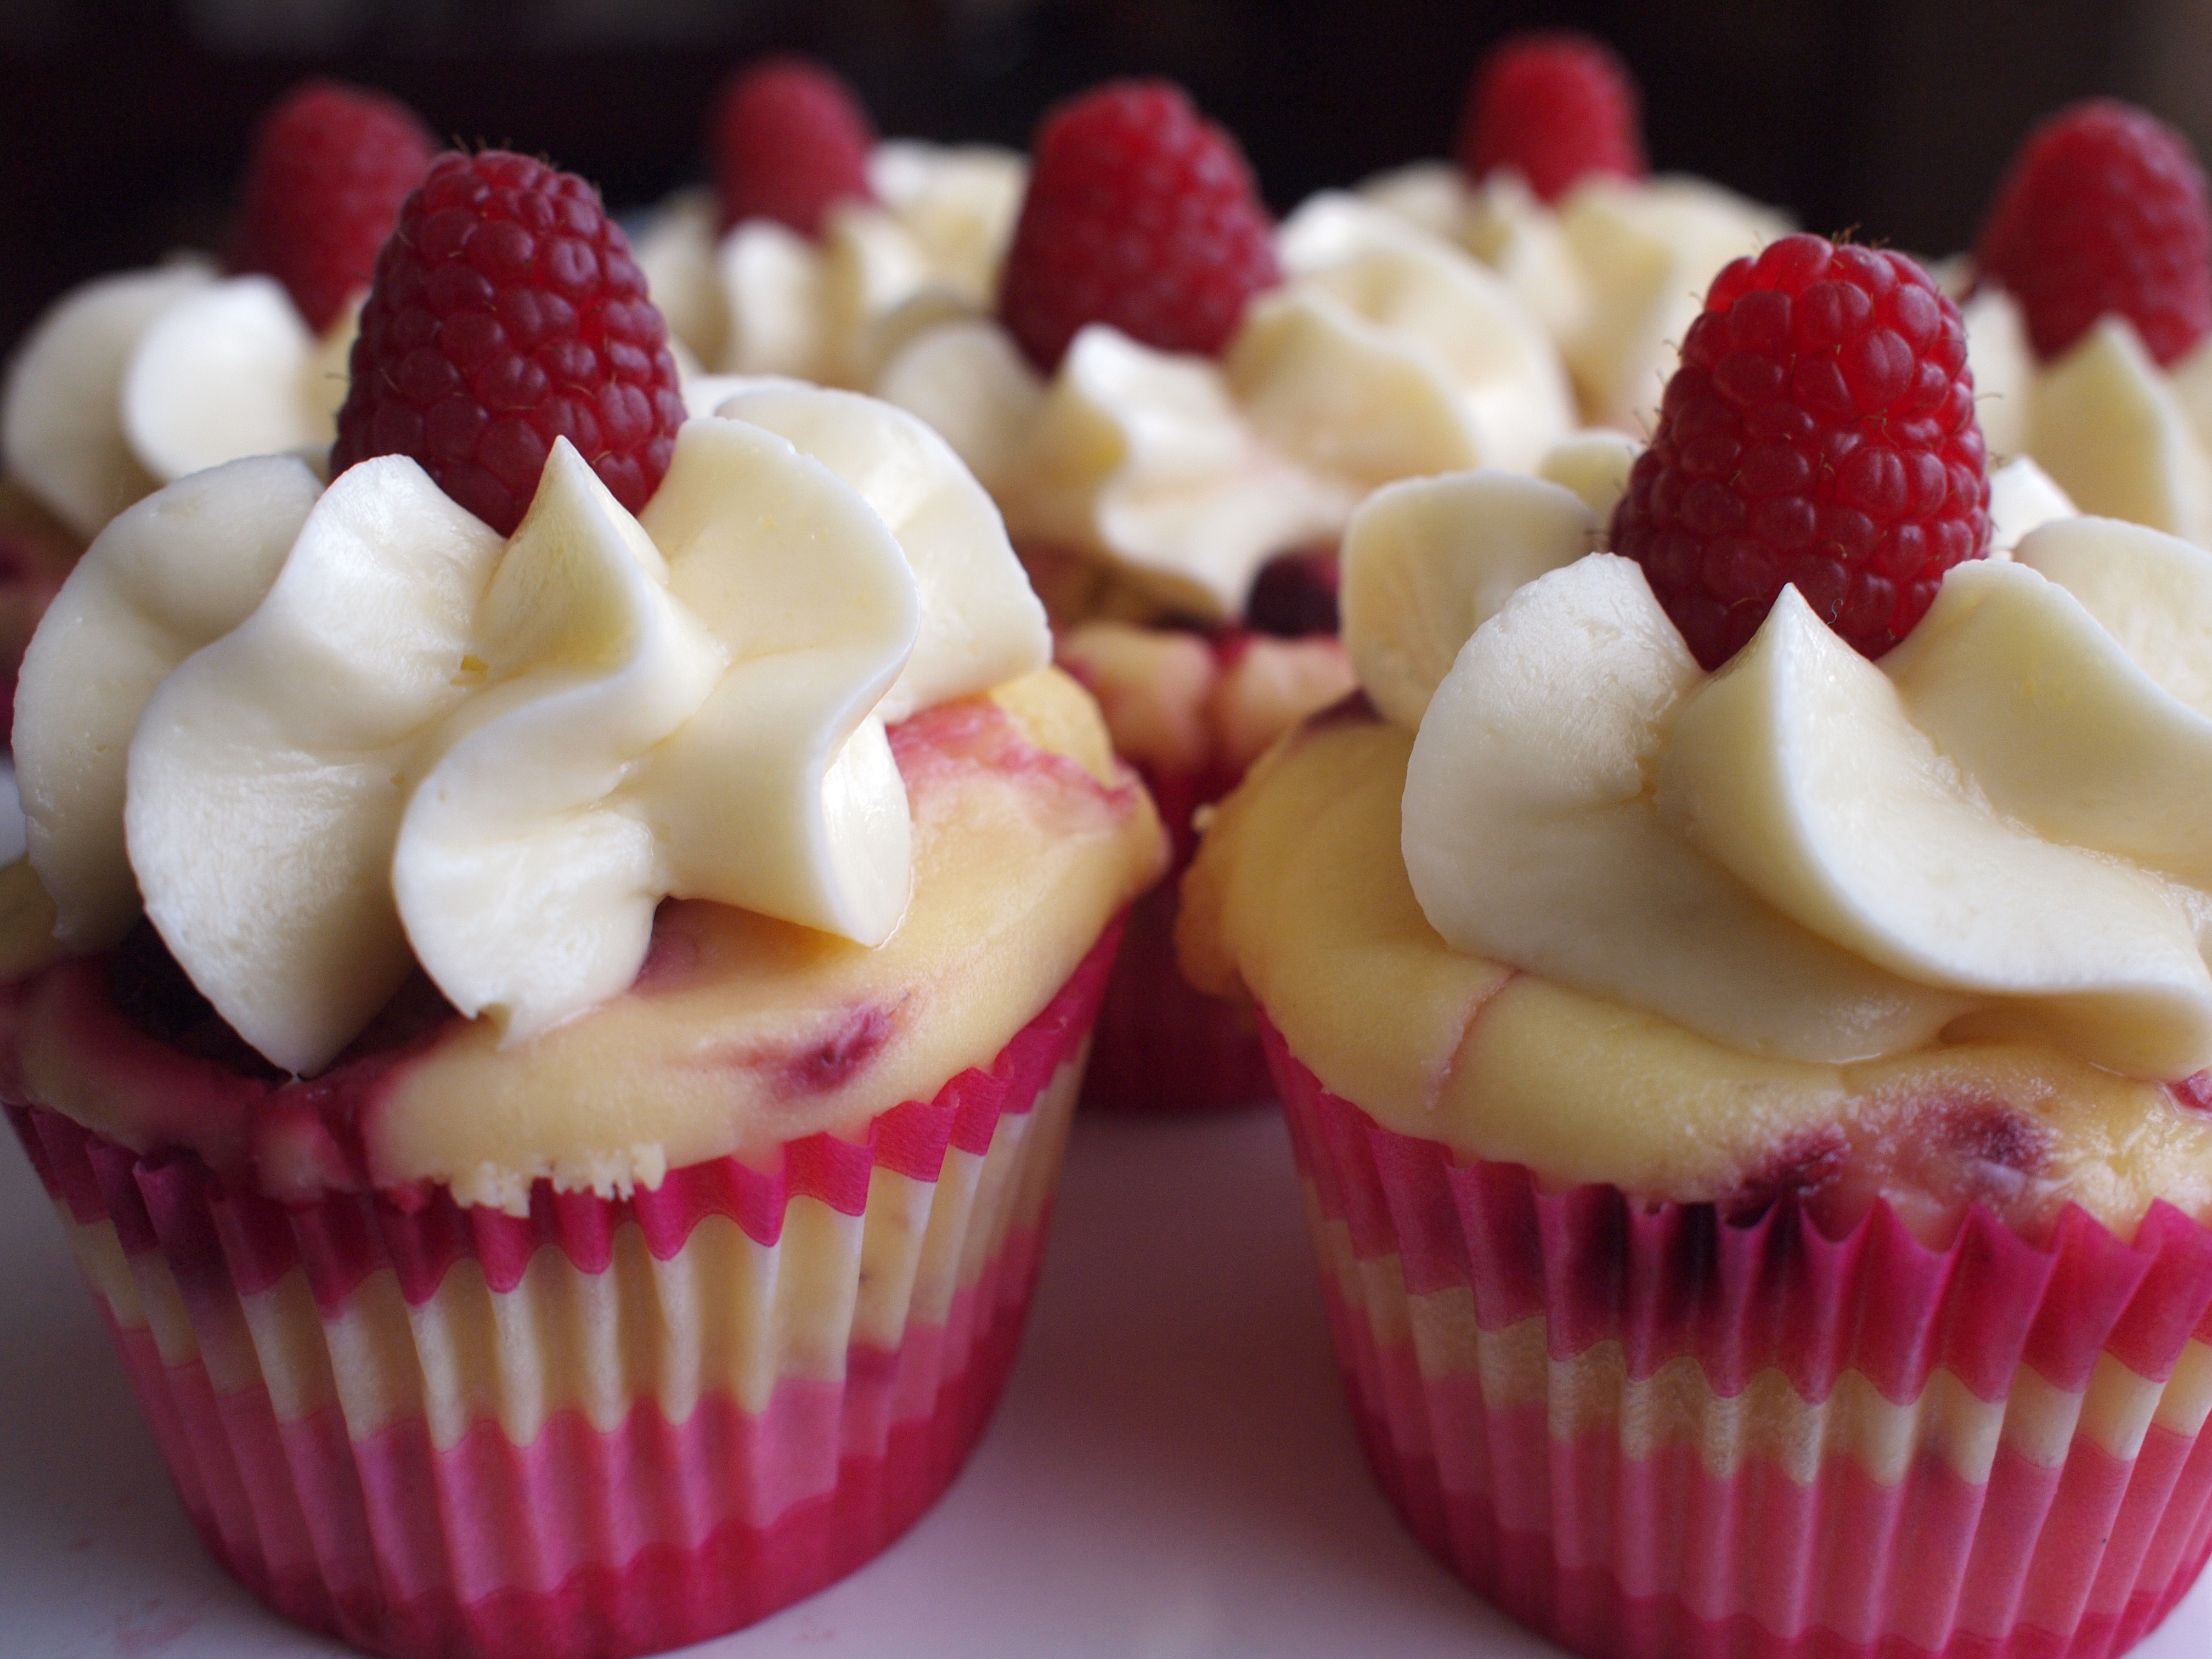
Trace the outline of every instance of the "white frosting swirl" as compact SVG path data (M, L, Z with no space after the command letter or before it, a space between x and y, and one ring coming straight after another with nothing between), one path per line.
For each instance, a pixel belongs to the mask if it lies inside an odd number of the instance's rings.
M1364 507L1346 540L1346 642L1378 708L1417 731L1401 818L1407 871L1427 919L1452 946L1656 1012L1745 1051L1810 1061L1851 1060L1916 1047L1947 1032L2027 1032L2132 1077L2178 1079L2212 1064L2212 855L2204 851L2200 809L2212 777L2212 553L2139 526L2084 517L2048 521L2021 538L2015 559L1958 566L1909 640L1875 665L1838 641L1789 589L1751 643L1717 675L1702 674L1632 562L1577 552L1592 526L1534 482L1501 477L1402 486ZM1472 617L1472 632L1434 679L1452 630L1438 617ZM1541 571L1501 605L1479 597Z
M1456 168L1443 163L1426 163L1376 177L1361 186L1359 194L1395 216L1460 242L1493 270L1551 332L1573 377L1584 420L1640 434L1650 429L1683 337L1715 276L1732 258L1755 253L1793 228L1787 216L1704 180L1680 175L1636 180L1595 173L1574 185L1553 207L1543 204L1508 169L1472 184Z
M2212 337L2166 369L2155 363L2132 324L2123 314L2108 313L2056 360L2039 365L2030 350L2017 302L1999 288L1978 288L1964 307L1978 406L1992 455L2030 455L2085 513L2134 521L2212 548Z
M131 921L137 896L195 982L242 1036L280 1066L310 1073L335 1058L417 962L463 1012L490 1014L517 1041L622 990L635 976L662 896L703 896L877 945L896 927L910 891L909 819L885 721L1040 668L1050 655L1045 624L988 500L940 440L908 415L848 392L759 387L682 428L669 472L642 515L631 518L563 441L514 538L505 541L447 500L410 459L387 456L351 468L318 497L296 462L253 460L185 480L129 513L89 549L27 659L16 738L35 866L57 900L62 936L80 949L111 943ZM220 598L201 602L185 573L204 560ZM78 740L86 728L131 735L96 749ZM105 669L128 646L128 674Z
M332 441L358 310L350 307L320 337L311 331L280 283L263 275L219 278L203 262L184 261L149 270L100 277L67 295L36 323L12 366L0 404L0 449L8 473L73 531L88 540L118 512L163 484L235 459L297 450L326 450Z
M1102 324L1081 330L1052 379L1038 377L996 323L974 319L922 331L887 364L877 391L936 425L994 491L1015 535L1102 559L1158 602L1213 620L1237 616L1258 569L1274 553L1339 534L1358 497L1390 479L1484 465L1532 469L1573 420L1565 374L1543 332L1504 286L1460 250L1355 198L1323 195L1286 222L1278 238L1287 283L1255 300L1221 362L1156 351Z
M866 388L896 344L927 323L989 312L994 301L998 270L1026 188L1027 161L1018 154L987 146L940 147L908 140L876 145L866 163L875 201L838 203L826 214L818 242L765 218L744 221L717 237L712 192L695 190L672 198L638 233L635 252L675 337L707 370L733 374L787 376L824 385Z

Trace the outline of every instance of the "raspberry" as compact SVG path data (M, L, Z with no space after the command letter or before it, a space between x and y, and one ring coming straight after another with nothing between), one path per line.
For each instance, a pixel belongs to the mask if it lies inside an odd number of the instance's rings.
M1233 138L1200 117L1181 88L1164 81L1109 82L1048 114L1035 143L1031 179L1002 274L1000 316L1032 362L1049 374L1081 326L1100 321L1161 350L1218 356L1237 328L1251 295L1279 282L1268 213L1258 200L1250 172Z
M402 202L422 181L438 145L408 107L382 94L329 81L310 81L293 91L264 116L255 137L228 263L234 272L266 274L279 279L311 327L319 333L332 325L352 295L369 283L379 250L389 234Z
M2092 100L2073 106L2037 127L2021 147L1984 225L1976 252L1979 268L2020 300L2033 349L2045 360L2063 352L2101 316L2118 312L2130 319L2157 362L2170 365L2212 329L2212 217L2208 217L2206 179L2183 136L2137 107L2113 100Z
M1298 638L1314 635L1335 635L1339 630L1340 571L1337 548L1300 549L1274 556L1261 568L1247 597L1244 625L1256 632L1280 638Z
M1479 66L1470 83L1456 150L1461 165L1469 177L1480 179L1498 167L1514 167L1540 199L1552 204L1585 174L1602 173L1640 179L1647 170L1641 135L1638 94L1626 68L1601 40L1575 31L1535 31L1512 35L1493 48Z
M1903 637L1928 608L1946 569L1987 552L1989 485L1961 318L1923 270L1906 257L1795 234L1723 269L1686 336L1650 446L1638 459L1612 525L1613 549L1642 564L1651 588L1704 667L1715 670L1752 637L1784 586L1792 584L1825 621L1864 655L1876 658Z
M730 77L720 98L712 123L710 143L725 229L749 217L772 218L809 237L818 236L826 210L838 199L872 198L866 166L876 139L870 119L848 87L830 70L804 58L780 56L752 64Z
M331 459L333 473L376 454L414 457L451 497L504 535L513 533L532 498L555 438L568 436L625 508L640 511L665 474L684 413L665 325L623 236L586 182L518 154L489 151L438 156L421 188L407 201L380 258L350 361L351 380Z

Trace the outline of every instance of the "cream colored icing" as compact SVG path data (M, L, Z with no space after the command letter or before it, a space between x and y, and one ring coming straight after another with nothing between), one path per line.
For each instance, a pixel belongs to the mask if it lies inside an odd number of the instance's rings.
M2131 322L2119 314L2106 315L2056 360L2038 364L2029 347L2019 306L2002 288L1978 287L1963 304L1979 416L1992 456L2029 455L2083 513L2130 520L2212 547L2212 338L2165 369L2152 359ZM1962 266L1956 281L1971 280L1971 266Z
M1458 241L1484 262L1549 331L1572 377L1584 422L1641 434L1650 429L1680 342L1715 276L1729 260L1756 252L1794 228L1787 217L1708 182L1680 175L1633 180L1595 174L1574 185L1553 207L1544 204L1508 169L1472 184L1454 167L1433 161L1381 175L1359 187L1362 197L1406 222Z
M922 330L889 361L876 390L937 426L994 492L1017 539L1079 551L1107 563L1163 606L1216 621L1239 616L1252 580L1268 557L1306 542L1334 540L1360 495L1389 480L1485 464L1531 470L1571 427L1572 407L1555 353L1510 292L1460 250L1354 197L1323 195L1284 224L1278 241L1288 282L1255 300L1220 362L1156 351L1102 324L1081 330L1052 378L1037 376L997 324L978 319Z
M163 484L228 460L294 450L325 450L333 440L358 307L349 309L319 337L310 330L280 284L265 276L218 277L204 264L191 261L101 278L75 289L38 321L16 357L0 400L0 451L9 475L78 535L90 538L118 513Z
M2197 939L2207 901L2180 826L2154 831L2139 797L2176 787L2212 733L2185 668L2193 616L2212 617L2212 555L2108 521L2063 520L2027 537L2014 563L1961 566L1910 640L1875 667L1837 640L1790 589L1749 646L1717 676L1700 674L1633 565L1606 557L1581 562L1530 584L1461 651L1424 716L1407 775L1406 859L1428 918L1453 945L1660 1012L1737 1048L1802 1059L1847 1060L1919 1046L1962 1014L2033 1029L2096 1064L2139 1077L2179 1078L2212 1063L2212 981ZM2063 585L2066 572L2116 565L2096 587L2113 619L2103 624ZM2039 573L2044 548L2075 549L2086 538L2096 550Z
M411 460L392 456L353 467L318 498L293 484L278 509L254 461L190 479L148 501L89 549L27 662L18 743L36 867L55 893L63 934L82 946L112 942L132 916L135 894L203 993L248 1041L286 1069L312 1073L339 1052L417 962L454 1005L516 1042L608 999L635 979L662 897L702 897L877 945L897 928L911 894L910 816L885 722L1031 672L1049 655L1046 627L988 501L941 441L908 415L850 393L763 386L684 427L668 475L641 519L624 513L571 448L558 444L532 511L507 542L447 501ZM218 568L227 609L176 591L193 553ZM75 737L88 726L132 735L88 753ZM105 667L119 641L137 667L119 677Z
M999 268L1026 188L1027 164L1020 155L986 146L947 147L891 140L874 147L867 163L873 202L840 202L827 213L818 242L771 220L749 220L717 236L712 192L690 191L670 199L639 232L635 254L672 332L701 366L720 374L788 376L824 385L866 388L891 351L923 323L988 313L994 301Z

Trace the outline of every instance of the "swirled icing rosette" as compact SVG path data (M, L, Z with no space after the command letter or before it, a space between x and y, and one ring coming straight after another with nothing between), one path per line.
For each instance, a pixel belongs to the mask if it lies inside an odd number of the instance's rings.
M160 268L98 278L68 295L38 321L16 356L0 400L0 450L9 475L76 534L88 540L123 508L185 475L243 457L328 448L344 391L356 312L350 307L319 335L308 325L280 283L264 276L217 276L205 264L187 258Z
M1550 331L1571 374L1585 421L1640 433L1650 428L1680 340L1715 273L1734 258L1754 253L1792 228L1787 216L1705 180L1682 175L1636 180L1595 173L1577 182L1553 207L1539 200L1510 167L1474 183L1449 164L1431 161L1379 176L1360 186L1360 195L1392 215L1459 243L1482 260Z
M58 904L59 934L81 950L114 943L143 902L173 951L228 1023L285 1070L312 1073L337 1054L418 962L458 1009L486 1012L516 1042L621 991L636 977L662 897L711 898L875 945L900 922L911 888L908 808L885 723L1018 677L1048 659L1043 617L981 492L933 434L885 404L816 389L763 387L684 428L669 475L641 519L626 514L564 440L514 538L503 539L448 501L410 459L386 456L351 468L325 491L295 461L250 460L191 478L128 513L88 552L28 656L16 735L34 865Z
M1079 552L1106 562L1159 605L1210 620L1238 616L1260 566L1285 549L1337 536L1361 495L1389 479L1486 464L1531 470L1573 423L1565 376L1542 332L1506 289L1456 247L1347 196L1323 196L1305 205L1278 233L1285 284L1255 300L1220 362L1152 350L1103 324L1084 328L1049 380L1036 374L996 323L970 319L921 331L887 365L876 390L936 425L992 490L1016 539Z
M2058 357L2039 363L2030 350L2018 304L2000 286L1983 285L1963 304L1979 413L1993 455L2030 455L2085 513L2130 520L2212 547L2212 340L2163 368L2151 357L2135 326L2123 314L2106 314ZM1970 279L1971 268L1960 265L1954 283Z
M914 329L951 316L987 314L994 303L998 269L1026 186L1026 165L1021 155L987 146L941 146L900 139L875 145L866 164L872 201L843 200L829 209L818 241L769 218L746 219L719 234L712 191L685 191L659 208L639 230L634 251L674 336L707 372L786 376L823 385L867 388L887 357Z
M2212 556L2179 540L2111 520L2057 519L2021 538L2014 561L1972 564L1948 580L1926 625L1876 666L1841 645L1791 592L1739 659L1713 677L1698 672L1632 564L1584 553L1595 527L1577 501L1527 480L1479 475L1399 487L1366 506L1347 541L1346 647L1376 706L1418 733L1408 761L1404 856L1426 918L1454 947L1652 1012L1743 1051L1830 1064L1920 1047L1960 1020L1985 1030L2029 1028L2098 1066L2138 1077L2176 1079L2212 1064L2212 980L2197 939L2208 877L2192 850L2191 799L2212 707L2196 663L2202 619L2212 616Z

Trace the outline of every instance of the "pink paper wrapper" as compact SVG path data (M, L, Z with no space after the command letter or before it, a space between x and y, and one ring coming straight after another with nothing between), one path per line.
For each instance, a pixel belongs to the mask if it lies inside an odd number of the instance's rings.
M528 1217L456 1206L442 1191L412 1209L378 1194L342 1194L289 1208L227 1183L188 1152L138 1156L41 1108L10 1106L10 1117L70 1232L196 1530L211 1553L269 1605L294 1620L378 1652L453 1659L610 1659L690 1644L752 1622L848 1573L896 1540L948 1486L987 1422L1014 1357L1089 1032L1117 944L1118 924L991 1066L875 1118L855 1142L818 1134L788 1145L776 1172L726 1158L672 1171L658 1188L617 1201L536 1186Z
M1136 763L1170 834L1174 854L1167 874L1131 907L1126 939L1102 1006L1081 1103L1087 1108L1157 1115L1177 1115L1253 1105L1273 1097L1267 1061L1253 1018L1243 1006L1197 991L1181 974L1173 936L1182 879L1195 852L1194 811L1232 789L1238 778L1218 771L1169 774Z
M2038 1245L1977 1210L1947 1250L1924 1246L1882 1205L1844 1237L1827 1238L1787 1199L1740 1223L1707 1205L1638 1205L1609 1186L1545 1193L1525 1168L1456 1158L1443 1144L1395 1133L1322 1085L1261 1020L1309 1199L1336 1346L1365 1450L1384 1488L1421 1542L1501 1608L1572 1650L1605 1659L2105 1659L2138 1641L2188 1592L2212 1546L2212 1232L2168 1206L2154 1206L2130 1245L2075 1208Z

